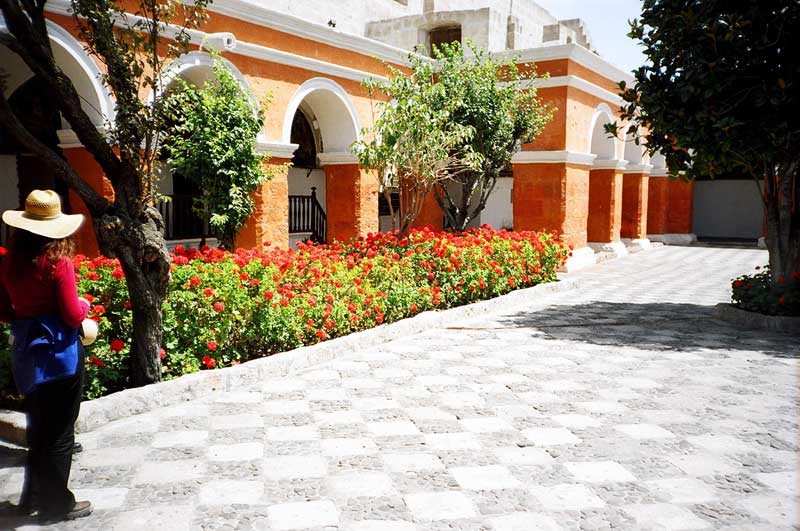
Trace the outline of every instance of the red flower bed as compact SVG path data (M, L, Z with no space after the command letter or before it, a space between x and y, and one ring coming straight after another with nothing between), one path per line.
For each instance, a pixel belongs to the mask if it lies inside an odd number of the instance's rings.
M742 275L732 281L732 301L734 305L749 311L770 315L800 316L800 272L796 271L787 276L781 276L773 280L769 270L769 266L756 267L757 273L750 275Z
M300 245L298 250L280 250L270 246L231 253L216 249L174 249L170 289L164 309L164 345L161 353L163 374L167 379L195 371L219 368L388 323L428 310L451 307L497 296L515 289L555 280L555 272L570 252L553 234L499 231L484 227L460 233L434 233L428 230L413 231L402 239L393 234L376 234L349 242L326 245ZM124 277L116 259L74 257L80 292L93 302L91 317L99 323L101 338L89 349L86 394L90 399L125 388L131 330L131 312ZM0 387L7 368L0 363Z

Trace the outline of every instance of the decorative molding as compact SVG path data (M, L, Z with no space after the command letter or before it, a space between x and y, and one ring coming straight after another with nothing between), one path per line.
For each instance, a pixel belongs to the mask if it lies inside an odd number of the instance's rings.
M514 59L519 63L525 63L564 59L571 60L593 71L614 82L625 81L629 84L634 82L633 76L589 50L575 43L552 46L546 46L516 51L500 52L493 55L506 59Z
M565 151L518 151L512 158L511 162L516 164L555 163L566 163L592 166L596 155L589 153L585 153L563 150Z
M649 173L653 168L653 166L649 164L629 164L625 169L624 173L628 174L639 173Z
M298 147L298 144L269 141L260 138L256 142L256 149L259 154L269 154L271 158L292 159L295 151Z
M545 79L537 79L533 82L533 86L537 88L571 87L595 96L614 105L622 105L624 102L620 96L584 79L575 75L568 75L566 76L558 76Z
M303 100L311 94L317 91L324 91L330 93L342 103L347 111L353 131L349 131L344 119L330 125L340 133L340 138L347 138L347 145L361 139L361 127L358 113L352 101L350 96L344 88L333 80L321 77L315 77L304 82L295 92L286 108L282 131L282 142L290 143L293 120L296 112ZM323 128L323 141L327 141L325 137L325 129ZM348 146L335 146L327 144L329 148ZM322 110L316 109L315 114Z
M271 10L263 4L240 0L218 0L208 5L208 11L215 12L263 27L269 28L296 36L400 65L409 65L410 51L396 47L365 37L341 32L323 25L311 22L286 14Z
M593 170L623 170L628 166L628 161L624 160L610 159L595 159L592 166Z
M358 159L356 155L348 152L332 152L326 153L318 153L317 158L319 159L321 166L332 165L358 164Z
M653 168L650 173L650 177L668 177L668 169L666 168Z
M58 146L63 149L78 148L84 147L73 129L59 129L57 132L59 142ZM97 131L104 135L107 133L108 129L104 126L97 126Z

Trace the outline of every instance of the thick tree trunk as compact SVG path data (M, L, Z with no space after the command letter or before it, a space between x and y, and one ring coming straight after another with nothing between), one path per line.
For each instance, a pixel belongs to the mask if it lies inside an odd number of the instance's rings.
M130 385L135 387L161 381L161 369L159 352L163 342L163 320L162 308L167 294L170 262L163 234L163 220L155 208L148 206L137 221L114 216L103 216L95 225L102 251L109 256L118 258L124 273L132 306L133 339L130 348Z
M794 272L800 272L800 183L798 183L798 175L800 168L800 160L790 160L780 166L773 175L768 172L765 191L766 225L765 241L769 252L770 270L773 281L777 281L778 277L788 277Z

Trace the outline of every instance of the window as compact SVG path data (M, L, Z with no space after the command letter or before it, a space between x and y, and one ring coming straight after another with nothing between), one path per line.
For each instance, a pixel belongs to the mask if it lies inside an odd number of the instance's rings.
M389 204L384 194L385 193L378 193L379 216L387 216L391 215ZM400 209L400 196L399 192L391 192L391 204L394 211L396 214Z
M447 26L438 28L431 30L429 35L431 56L433 53L434 47L440 47L444 44L448 44L454 42L461 42L462 38L461 25L456 25L454 26Z

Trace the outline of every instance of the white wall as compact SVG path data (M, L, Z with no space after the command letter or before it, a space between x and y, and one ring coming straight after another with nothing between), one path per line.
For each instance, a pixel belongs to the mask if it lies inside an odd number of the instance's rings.
M513 181L512 177L502 177L497 179L497 184L487 200L486 207L480 214L480 224L487 224L498 230L502 228L509 228L513 227L513 205L511 199L512 195Z
M309 175L309 169L301 168L290 168L288 174L288 195L311 195L311 187L316 187L317 200L327 214L326 195L326 181L324 169L312 169Z
M711 180L709 181L697 181L694 185L693 208L693 232L699 237L736 238L758 239L761 235L763 215L763 208L756 182L752 180Z

